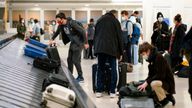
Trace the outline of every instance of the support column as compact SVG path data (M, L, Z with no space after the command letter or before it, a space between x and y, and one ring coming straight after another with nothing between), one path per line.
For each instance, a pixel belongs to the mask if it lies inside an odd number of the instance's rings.
M102 15L104 15L106 13L106 9L103 9L102 11Z
M91 12L89 8L87 11L87 24L88 24L91 17Z
M72 19L75 19L73 20L77 19L75 17L75 9L72 9Z
M10 4L9 7L9 20L10 28L12 28L12 21L13 23L12 14L12 10L13 12L12 8L12 4Z
M120 23L121 21L121 9L118 9L118 19Z
M44 10L42 8L40 11L40 25L43 30L44 28ZM44 35L40 37L40 40L41 42L44 41Z

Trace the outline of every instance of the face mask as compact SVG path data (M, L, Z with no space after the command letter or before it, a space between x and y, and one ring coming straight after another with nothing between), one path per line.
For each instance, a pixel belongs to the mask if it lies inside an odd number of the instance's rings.
M160 22L164 21L163 20L163 17L159 17L158 20Z
M24 23L24 20L23 20L20 22Z
M124 17L122 17L122 21L125 21L127 19Z
M55 25L55 22L53 22L52 25Z
M147 55L143 55L143 59L148 60L148 56Z
M58 21L58 24L61 25L64 23L62 21Z

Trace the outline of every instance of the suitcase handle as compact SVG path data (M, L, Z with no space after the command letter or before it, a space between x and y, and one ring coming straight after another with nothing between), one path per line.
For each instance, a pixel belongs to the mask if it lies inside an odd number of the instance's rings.
M46 90L48 91L46 92L51 94L53 90L53 88L49 88Z

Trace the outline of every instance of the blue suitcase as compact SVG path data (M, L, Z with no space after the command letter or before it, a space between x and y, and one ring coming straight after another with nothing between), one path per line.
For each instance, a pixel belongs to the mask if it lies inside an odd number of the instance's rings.
M26 48L30 48L31 49L36 50L43 53L47 53L45 49L31 44L26 44Z
M24 53L25 55L33 58L42 57L47 57L47 54L33 49L29 48L24 48Z
M44 49L48 47L48 45L42 43L33 39L29 39L29 43L39 47L44 48Z

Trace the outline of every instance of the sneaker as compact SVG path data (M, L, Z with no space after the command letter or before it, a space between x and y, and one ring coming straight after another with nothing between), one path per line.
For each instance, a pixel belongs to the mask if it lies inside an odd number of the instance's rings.
M82 83L84 82L84 78L82 76L78 76L76 79L77 82Z
M98 92L96 94L95 92L96 98L98 98L102 97L102 93Z
M110 98L115 98L116 96L116 94L114 93L110 93Z

